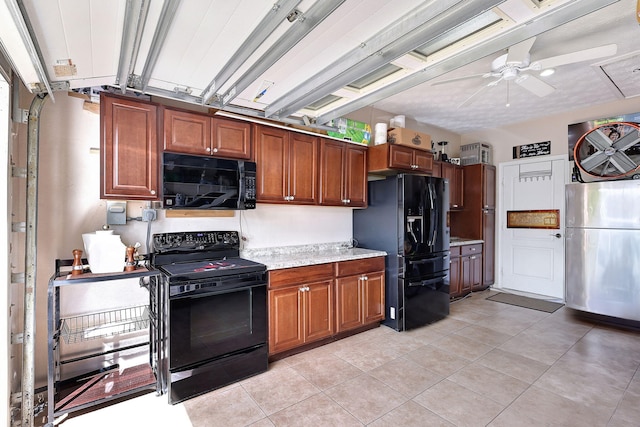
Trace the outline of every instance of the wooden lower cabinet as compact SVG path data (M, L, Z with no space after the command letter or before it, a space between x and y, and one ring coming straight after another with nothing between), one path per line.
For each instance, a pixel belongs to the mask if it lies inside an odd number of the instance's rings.
M346 261L337 263L336 272L336 313L337 317L336 326L336 332L341 332L383 320L385 311L384 290L384 258L378 257L369 259Z
M334 282L333 267L331 263L305 267L301 267L270 271L269 276L269 354L273 354L288 350L320 339L332 336L334 332L333 295Z
M379 322L384 319L385 308L384 291L384 257L371 258L269 271L269 355L285 352L310 343L331 337L337 334Z
M451 247L450 280L450 298L457 298L466 295L472 291L483 289L482 284L482 244L471 244Z

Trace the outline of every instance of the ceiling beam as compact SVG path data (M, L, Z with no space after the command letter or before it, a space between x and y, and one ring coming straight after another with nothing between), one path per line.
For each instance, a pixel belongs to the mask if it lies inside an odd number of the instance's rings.
M237 50L229 62L226 63L220 71L207 86L203 91L201 95L205 104L209 104L216 96L217 89L224 85L227 81L245 62L255 51L297 7L301 0L282 0L275 3L270 11L262 20Z
M122 36L116 84L120 89L122 94L126 93L128 83L137 59L139 51L141 39L147 16L149 7L149 0L127 0L124 19L124 26Z
M340 106L316 118L317 123L325 123L404 91L487 56L508 48L513 45L529 38L553 29L610 5L616 3L621 0L574 0L546 14L519 25L503 34L482 42L475 46L464 50L453 56L425 68L407 77Z
M153 69L154 69L163 45L165 41L180 2L180 0L165 0L163 5L158 24L155 31L151 44L149 54L146 61L140 76L138 85L135 86L144 92L148 85Z
M289 30L275 42L271 48L256 61L254 66L250 67L219 99L220 105L226 105L253 83L267 70L307 35L320 23L346 0L323 0L317 2L306 12L297 19Z
M285 117L328 95L337 90L421 46L430 40L498 5L505 0L480 0L472 2L455 0L441 1L426 2L346 54L300 85L279 99L270 104L265 110L266 116Z

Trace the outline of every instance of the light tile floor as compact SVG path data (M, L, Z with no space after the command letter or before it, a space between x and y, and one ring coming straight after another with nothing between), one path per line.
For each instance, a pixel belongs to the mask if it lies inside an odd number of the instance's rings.
M571 310L563 308L551 314L485 300L493 291L484 291L452 304L450 317L417 330L399 333L384 326L272 363L268 372L177 405L167 405L165 396L148 395L66 420L61 426L121 426L140 425L209 427L214 426L473 426L640 426L640 333L578 319Z

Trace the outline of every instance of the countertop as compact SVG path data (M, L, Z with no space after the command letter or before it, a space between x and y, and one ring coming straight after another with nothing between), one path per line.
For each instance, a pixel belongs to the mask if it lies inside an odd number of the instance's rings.
M266 265L268 270L272 270L328 263L383 256L388 255L383 251L352 247L349 241L341 243L334 243L311 245L290 246L270 248L248 249L241 251L240 256L243 258Z
M387 255L385 251L373 250L364 248L352 247L350 242L338 242L333 243L266 248L246 249L241 251L240 256L246 259L266 265L268 270L272 270L320 264L383 256ZM450 246L459 246L473 244L483 243L483 240L468 239L460 238L452 238Z
M483 240L471 239L452 237L450 241L450 246L459 246L475 244L481 244L485 242Z

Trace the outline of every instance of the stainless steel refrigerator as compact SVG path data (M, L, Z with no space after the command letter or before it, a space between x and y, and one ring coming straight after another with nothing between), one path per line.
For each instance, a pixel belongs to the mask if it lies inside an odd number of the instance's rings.
M640 181L635 180L587 183L574 183L566 185L566 242L565 297L567 306L582 311L624 319L640 321Z
M399 331L415 328L445 318L449 312L449 244L450 238L447 216L449 201L448 180L420 175L402 174L368 182L368 208L353 211L353 235L359 246L386 251L385 294L385 324Z

